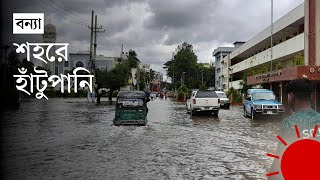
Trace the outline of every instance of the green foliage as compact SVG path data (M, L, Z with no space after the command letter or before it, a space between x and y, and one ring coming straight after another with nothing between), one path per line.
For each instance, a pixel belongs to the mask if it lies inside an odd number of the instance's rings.
M107 75L106 83L108 88L113 91L113 90L117 90L121 88L122 87L126 86L128 82L128 75L130 71L130 68L126 65L128 64L120 63L122 64L117 64L114 68L106 73Z
M151 68L149 72L147 72L141 69L138 69L137 73L138 75L138 80L140 84L140 90L144 90L144 87L149 84L150 84L150 82L154 80L155 73L154 69L153 71Z
M114 91L112 94L112 97L117 97L118 91Z
M278 70L284 68L284 64L282 62L278 62L274 64L273 67L274 70Z
M130 69L133 68L138 68L138 63L139 65L140 61L137 57L137 54L134 50L130 49L128 53L128 57L126 61L126 62Z
M236 94L235 99L234 97L234 102L240 103L241 101L242 103L242 98L241 94Z
M237 90L233 88L230 88L228 92L226 94L230 99L232 95L233 98L233 102L242 102L242 98L241 93Z
M291 63L292 66L303 65L304 65L304 58L302 54L301 53L297 53Z
M96 69L95 74L96 79L97 89L104 88L108 87L107 86L107 82L108 74L107 76L108 72L107 69L105 70Z
M182 85L184 86L180 86L178 89L178 93L179 92L187 93L188 91L188 87L187 89L186 85Z
M182 91L179 91L177 97L178 101L183 101L185 96L186 96L186 93Z
M200 90L204 91L207 90L207 88L205 84L204 84L200 85L199 91Z
M193 50L193 46L192 45L187 43L188 42L185 42L180 45L178 45L178 46L173 54L172 58L164 64L164 69L166 69L168 76L172 78L174 84L178 81L179 81L183 78L185 83L187 87L190 87L190 83L189 78L191 77L195 77L197 73L197 57L194 52ZM185 72L184 76L183 72Z

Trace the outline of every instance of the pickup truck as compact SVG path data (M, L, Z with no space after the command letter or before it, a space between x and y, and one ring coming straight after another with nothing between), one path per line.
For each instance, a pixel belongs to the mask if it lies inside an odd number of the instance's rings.
M243 106L244 117L250 116L252 120L253 119L258 115L276 115L284 112L284 108L283 104L276 100L276 98L274 92L270 90L266 89L249 89L246 94L245 101L244 99Z
M217 95L215 91L209 91L211 90L203 91L197 90L199 91L193 91L191 95L191 98L187 100L186 107L187 105L187 112L190 113L192 114L190 115L194 115L198 112L207 112L212 113L217 116L219 112L220 106L220 99Z

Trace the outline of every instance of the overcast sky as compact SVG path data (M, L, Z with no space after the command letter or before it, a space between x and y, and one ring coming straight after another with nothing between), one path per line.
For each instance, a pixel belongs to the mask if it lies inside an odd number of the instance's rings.
M171 58L173 52L177 46L185 41L192 44L199 62L208 62L213 60L211 55L213 50L219 46L231 46L236 41L247 41L265 28L270 25L270 16L271 0L30 0L28 5L24 6L24 11L37 12L45 12L45 23L53 23L57 28L57 41L71 43L70 51L75 52L79 50L89 50L90 32L86 26L90 24L91 10L94 10L96 15L98 15L98 25L106 29L106 32L98 34L98 41L97 54L102 54L106 56L119 56L122 43L125 51L132 49L136 51L140 60L144 63L151 64L153 69L163 72L162 65ZM303 2L303 0L274 0L274 22L278 19L290 11Z

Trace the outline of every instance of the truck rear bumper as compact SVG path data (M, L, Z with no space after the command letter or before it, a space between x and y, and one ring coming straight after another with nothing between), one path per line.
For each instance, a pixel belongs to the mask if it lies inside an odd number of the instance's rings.
M219 109L219 107L195 107L194 110L195 111L199 112L202 111L218 111Z
M113 123L116 125L145 125L147 122L147 120L113 120Z

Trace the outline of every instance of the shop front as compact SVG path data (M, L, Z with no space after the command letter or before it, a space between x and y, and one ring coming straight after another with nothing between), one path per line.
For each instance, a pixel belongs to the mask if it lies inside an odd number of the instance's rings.
M286 85L292 80L298 79L305 78L309 79L312 83L313 87L313 91L311 101L312 108L320 112L320 66L297 66L293 67L289 67L278 70L272 72L261 74L250 76L247 79L247 85L260 85L264 88L273 90L277 97L279 101L281 101L287 108L288 102L288 96L285 91Z

